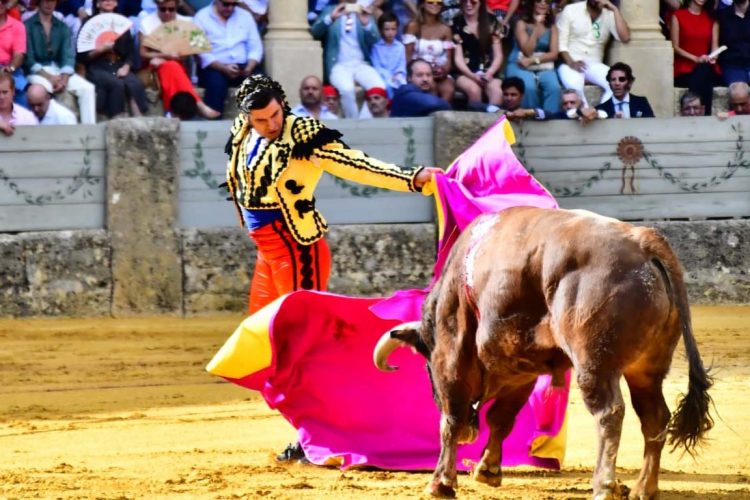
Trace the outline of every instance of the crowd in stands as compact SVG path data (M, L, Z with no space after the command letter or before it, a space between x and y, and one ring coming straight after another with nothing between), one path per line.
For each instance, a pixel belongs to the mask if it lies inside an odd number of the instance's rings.
M577 119L585 122L606 117L636 118L654 116L646 98L629 94L635 77L626 61L607 66L605 51L611 38L627 44L631 33L616 0L307 0L311 35L322 44L324 59L323 79L311 75L302 79L298 112L324 119L427 115L439 109L503 111L512 119ZM0 0L0 75L0 124L0 131L10 135L15 125L31 122L54 123L89 122L124 116L140 116L148 111L147 87L159 89L164 113L182 119L223 117L228 91L249 75L263 71L263 37L268 21L268 0ZM680 115L713 114L713 87L730 85L731 113L747 114L741 95L750 80L750 0L661 0L661 24L674 49L674 86L687 88ZM204 31L213 48L190 58L145 46L144 39L163 24L176 20L191 21ZM81 53L77 49L77 34L99 13L118 13L134 21L131 29L115 40ZM601 103L589 103L583 90L586 84L602 87ZM67 113L63 93L74 95L77 105Z

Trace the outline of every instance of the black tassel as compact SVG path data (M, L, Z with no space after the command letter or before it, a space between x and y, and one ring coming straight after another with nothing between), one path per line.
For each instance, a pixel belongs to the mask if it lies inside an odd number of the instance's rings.
M229 137L225 146L225 150L224 150L227 155L231 157L232 151L232 144L234 136L230 133Z
M295 159L309 159L314 150L332 142L336 141L342 137L342 134L337 130L326 128L322 128L317 134L305 143L297 142L292 149L291 157Z

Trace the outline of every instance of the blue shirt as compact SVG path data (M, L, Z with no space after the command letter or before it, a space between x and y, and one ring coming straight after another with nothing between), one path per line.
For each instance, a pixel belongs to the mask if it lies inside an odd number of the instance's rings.
M371 53L372 66L376 69L388 87L395 89L406 83L406 61L405 48L402 42L395 40L389 44L381 39L373 46Z

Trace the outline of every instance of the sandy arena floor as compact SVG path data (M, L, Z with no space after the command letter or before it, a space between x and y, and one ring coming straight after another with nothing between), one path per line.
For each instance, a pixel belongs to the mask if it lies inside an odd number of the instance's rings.
M253 393L209 376L202 368L242 318L225 316L185 320L172 318L56 320L2 320L0 328L0 498L263 498L420 498L430 473L403 473L369 470L341 470L297 464L280 466L272 456L296 437L292 428ZM661 479L662 499L704 498L717 499L750 497L750 307L694 307L694 326L704 362L715 365L717 381L712 393L719 414L708 445L696 460L679 454L664 454ZM459 476L459 494L462 498L553 499L591 498L590 480L596 444L592 421L574 387L569 416L568 451L562 472L506 468L503 487L497 489L475 484L466 475ZM640 464L642 441L635 413L629 408L619 457L620 479L632 486ZM665 389L672 409L678 392L687 390L687 372L681 344Z

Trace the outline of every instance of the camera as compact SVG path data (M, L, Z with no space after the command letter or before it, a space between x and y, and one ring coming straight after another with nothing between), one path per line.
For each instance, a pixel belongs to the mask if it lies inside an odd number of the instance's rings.
M344 11L347 13L361 13L362 11L362 7L360 4L356 3L346 3Z

